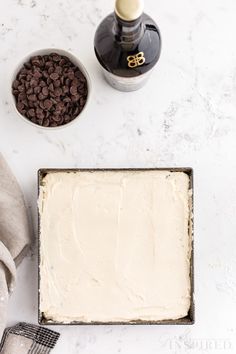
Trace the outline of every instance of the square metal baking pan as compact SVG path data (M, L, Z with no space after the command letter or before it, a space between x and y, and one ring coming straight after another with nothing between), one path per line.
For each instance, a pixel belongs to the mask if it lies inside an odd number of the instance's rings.
M191 238L192 247L191 252L190 269L191 291L191 302L189 311L186 317L175 320L149 321L141 320L126 322L80 322L76 321L69 323L61 323L50 320L44 317L40 310L40 215L38 210L38 320L39 324L44 325L191 325L195 323L195 314L194 291L194 243L193 220L193 168L123 168L85 169L81 168L75 169L71 169L43 168L38 171L38 195L44 177L49 173L66 172L86 172L109 171L159 171L182 172L186 173L189 177L190 184L189 189L192 190L192 196L190 199L191 206L190 204L189 230L189 234Z

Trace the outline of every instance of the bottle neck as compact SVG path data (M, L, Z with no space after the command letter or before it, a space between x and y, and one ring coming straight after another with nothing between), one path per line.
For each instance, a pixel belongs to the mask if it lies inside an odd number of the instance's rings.
M115 19L114 25L114 29L117 41L122 42L134 42L139 39L143 32L143 29L142 16L141 16L137 19L133 21L126 21L117 16L116 12L114 15Z

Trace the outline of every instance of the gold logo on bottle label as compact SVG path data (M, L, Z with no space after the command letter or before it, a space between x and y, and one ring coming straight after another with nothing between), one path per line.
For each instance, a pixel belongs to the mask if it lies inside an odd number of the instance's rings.
M145 63L145 59L144 54L143 52L139 52L139 53L135 55L131 55L127 57L128 65L131 68L135 68L135 67L143 65Z

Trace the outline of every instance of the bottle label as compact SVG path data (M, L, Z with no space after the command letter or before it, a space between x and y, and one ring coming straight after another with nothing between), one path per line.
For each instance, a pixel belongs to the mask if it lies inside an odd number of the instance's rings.
M140 66L144 64L145 62L144 52L140 52L135 55L131 55L127 57L128 67L131 68L137 68L135 67Z
M134 77L121 77L113 74L102 68L105 77L108 83L113 87L118 90L127 92L130 91L134 91L140 88L145 84L149 77L152 71L153 70L151 70L144 74Z

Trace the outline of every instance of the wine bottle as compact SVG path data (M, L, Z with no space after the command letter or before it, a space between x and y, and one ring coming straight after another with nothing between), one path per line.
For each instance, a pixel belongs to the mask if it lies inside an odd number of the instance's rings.
M122 91L133 91L142 87L146 82L152 70L158 61L160 56L161 48L161 38L159 28L152 18L143 12L143 0L116 0L115 7L115 11L104 19L98 27L95 36L94 43L95 53L107 81L112 87Z

